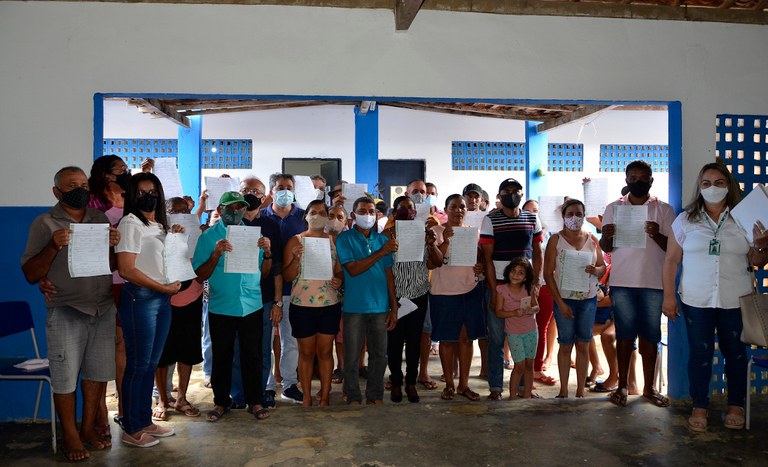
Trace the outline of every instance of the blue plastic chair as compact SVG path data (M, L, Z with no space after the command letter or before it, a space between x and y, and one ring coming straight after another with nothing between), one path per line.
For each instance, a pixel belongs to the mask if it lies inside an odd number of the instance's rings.
M768 370L768 355L754 355L749 359L747 375L747 386L746 407L745 411L746 415L745 429L750 430L751 400L751 379L752 367L756 366L762 369Z
M28 371L16 368L12 366L27 359L19 356L8 357L4 356L0 362L0 380L38 380L39 384L34 412L33 421L36 421L44 382L48 382L50 390L52 449L55 455L57 450L56 433L56 417L49 368L33 371ZM23 301L0 302L0 338L20 333L29 330L36 358L41 359L34 329L34 324L30 307L28 303Z

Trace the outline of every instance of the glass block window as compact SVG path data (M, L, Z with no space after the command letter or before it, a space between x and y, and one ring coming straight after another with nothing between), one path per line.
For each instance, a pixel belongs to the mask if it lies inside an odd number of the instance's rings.
M174 139L143 139L111 138L103 140L103 154L114 154L124 159L130 169L138 169L142 161L147 158L166 157L178 157L178 142ZM218 139L216 140L203 140L202 169L252 169L252 140Z
M579 172L583 171L583 165L584 153L583 144L559 143L550 143L548 151L548 170L554 172Z
M669 172L668 145L638 145L625 144L621 145L600 145L600 153L599 172L624 172L628 163L638 159L643 160L650 164L654 172Z
M492 170L509 171L525 171L525 154L524 143L516 142L490 142L468 141L452 141L452 170L479 170L488 171Z

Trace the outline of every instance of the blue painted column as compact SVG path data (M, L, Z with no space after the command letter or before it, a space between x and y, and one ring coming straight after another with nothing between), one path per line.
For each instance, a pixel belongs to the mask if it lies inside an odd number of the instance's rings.
M378 105L374 110L369 109L365 114L361 114L359 106L354 106L355 120L355 183L368 183L368 191L375 195L376 186L378 182L379 134L378 117Z
M94 160L102 156L103 154L103 131L104 123L103 119L104 113L103 98L101 93L96 93L93 98L94 108L93 140L93 156ZM88 167L87 171L90 171Z
M526 195L526 199L538 199L538 197L547 194L547 186L545 176L548 164L548 139L546 133L539 133L536 128L540 122L535 122L525 121L525 150L526 178L525 182Z
M678 317L677 321L668 323L668 354L667 365L668 393L671 398L680 400L689 396L689 384L687 371L688 357L688 343L684 319ZM682 110L680 102L669 102L668 107L668 146L669 168L669 202L677 214L682 211L683 169L682 142ZM677 305L681 307L679 300Z
M180 126L178 132L178 164L179 174L184 194L192 197L196 202L199 198L201 189L202 149L202 115L189 116L190 125L189 129Z

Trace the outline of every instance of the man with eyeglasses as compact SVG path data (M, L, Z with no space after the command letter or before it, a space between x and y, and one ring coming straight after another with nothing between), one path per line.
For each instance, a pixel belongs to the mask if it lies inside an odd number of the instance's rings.
M213 365L211 379L214 395L214 409L207 414L208 421L215 422L229 410L232 403L231 397L232 369L235 339L239 345L244 401L249 407L249 412L260 420L270 416L263 406L262 366L262 332L263 305L260 278L269 275L272 264L272 247L270 239L264 236L258 240L260 273L224 273L224 252L233 251L233 245L226 239L228 226L244 225L242 221L249 204L239 192L229 191L221 196L217 209L222 220L202 233L196 248L193 262L199 281L208 280L210 285L209 316Z
M304 221L305 210L294 204L295 179L292 174L272 174L270 178L271 188L270 192L271 204L260 211L260 217L269 218L277 223L280 230L281 244L285 244L292 237L305 231L307 227ZM291 325L289 321L291 282L283 282L282 297L275 295L276 299L274 305L282 310L282 318L279 325L281 351L280 362L280 372L283 378L281 398L294 403L302 403L304 395L297 387L298 381L297 369L298 365L298 344L292 333ZM277 385L272 374L267 384L267 397L273 396Z
M240 192L245 200L249 205L246 209L242 221L244 225L261 227L261 234L271 241L271 248L274 253L269 274L263 275L260 282L264 312L262 323L263 328L262 341L262 386L264 390L264 407L271 408L275 407L274 377L272 379L272 388L268 384L271 376L272 360L272 343L273 329L279 325L282 317L282 310L277 304L282 298L283 281L282 276L282 243L279 226L271 219L265 216L261 216L259 209L265 201L265 186L256 176L248 176L240 182ZM231 394L232 400L232 408L244 408L245 404L243 397L243 385L239 375L240 365L237 342L236 340L233 365Z

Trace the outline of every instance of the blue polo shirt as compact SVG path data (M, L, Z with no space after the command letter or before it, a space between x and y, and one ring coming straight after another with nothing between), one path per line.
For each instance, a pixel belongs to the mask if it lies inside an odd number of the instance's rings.
M209 308L209 313L238 317L243 317L262 309L262 297L260 285L261 271L252 274L230 273L224 273L224 255L219 259L212 274L208 280L210 285ZM219 222L203 232L198 241L192 261L193 266L196 270L209 259L215 248L216 243L221 239L226 238L227 229L223 222ZM262 262L263 250L259 250L259 266Z
M364 314L389 312L390 307L386 276L386 269L391 269L393 265L393 259L392 254L386 254L366 271L356 276L351 276L343 266L345 285L345 292L343 304L343 311L347 313L357 313ZM349 230L341 232L338 236L336 242L336 249L338 258L342 266L348 263L364 259L382 248L387 241L387 237L372 230L368 239L354 227Z
M307 227L304 222L305 211L293 204L290 213L284 218L280 217L272 208L271 204L260 211L260 217L265 217L274 221L279 226L282 245L286 245L292 237L307 230ZM291 294L291 282L285 281L283 285L283 296L287 296ZM283 254L281 249L280 254Z

